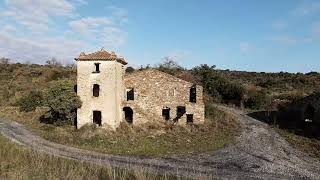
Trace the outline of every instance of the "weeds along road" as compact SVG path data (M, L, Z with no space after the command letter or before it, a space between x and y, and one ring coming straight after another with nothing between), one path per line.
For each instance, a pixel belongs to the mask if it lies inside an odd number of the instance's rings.
M66 146L47 141L26 129L23 125L10 121L0 119L0 133L14 142L21 145L29 147L35 150L56 156L79 161L99 164L103 166L109 166L129 169L134 168L142 168L148 171L153 171L157 173L178 175L182 177L212 179L320 179L320 162L307 156L303 153L290 147L288 143L272 129L267 125L248 116L238 110L222 106L218 106L218 108L231 114L237 118L241 124L242 130L240 135L237 139L237 143L229 146L224 149L210 153L196 155L180 156L175 156L167 158L136 157L109 155L88 151Z

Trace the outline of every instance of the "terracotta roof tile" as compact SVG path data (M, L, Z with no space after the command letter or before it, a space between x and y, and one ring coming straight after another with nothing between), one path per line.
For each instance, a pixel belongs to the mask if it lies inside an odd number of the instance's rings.
M102 49L102 50L89 54L85 54L84 52L81 53L78 58L75 58L76 61L92 61L97 60L112 61L116 61L122 64L126 65L128 63L122 57L118 57L114 52L110 53Z

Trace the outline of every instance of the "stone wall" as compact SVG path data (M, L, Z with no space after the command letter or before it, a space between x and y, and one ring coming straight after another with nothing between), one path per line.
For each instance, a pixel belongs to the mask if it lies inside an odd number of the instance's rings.
M126 101L126 97L123 103L122 107L131 107L134 113L133 118L133 124L139 124L147 122L151 120L165 121L162 115L162 108L170 108L170 118L171 120L177 117L177 106L186 106L186 113L179 119L178 124L186 124L186 114L194 114L193 123L198 124L204 122L204 112L203 89L201 86L196 86L196 90L197 94L196 99L196 103L189 102L190 92L190 88L194 85L191 83L183 80L162 72L152 69L148 69L150 70L137 71L133 73L125 75L124 84L127 89L134 89L134 101Z

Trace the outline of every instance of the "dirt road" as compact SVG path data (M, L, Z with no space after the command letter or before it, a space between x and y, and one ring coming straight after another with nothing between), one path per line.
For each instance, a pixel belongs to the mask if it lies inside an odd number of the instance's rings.
M242 127L241 135L237 138L237 143L215 152L197 155L181 156L176 156L167 158L134 157L124 156L108 155L74 148L50 142L34 134L28 130L22 125L14 122L0 119L0 134L21 145L31 147L32 149L56 156L81 161L116 167L125 168L139 167L160 173L168 173L185 177L201 177L205 179L303 179L320 179L320 162L307 156L301 152L292 148L285 140L265 124L250 117L235 109L219 106L219 108L234 115L238 119Z

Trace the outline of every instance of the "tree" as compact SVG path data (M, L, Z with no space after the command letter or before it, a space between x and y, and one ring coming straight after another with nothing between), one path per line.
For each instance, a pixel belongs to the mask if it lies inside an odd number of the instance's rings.
M170 57L164 57L164 61L160 64L155 67L161 71L165 72L169 74L174 74L178 71L181 71L185 69L181 66L175 61Z
M11 60L8 58L3 57L1 58L0 59L0 64L5 64L5 65L10 63Z
M66 81L58 81L46 92L45 99L45 105L50 108L50 109L46 116L47 122L51 123L55 123L59 124L63 123L72 124L73 121L76 116L76 109L80 108L82 104L79 97L77 95L74 91L73 86L70 82Z
M207 64L203 64L201 65L196 67L192 69L192 71L194 75L197 79L203 86L206 93L217 100L220 100L221 97L223 101L227 102L235 102L239 105L242 100L245 92L244 87L240 84L235 83L230 81L225 78L218 72L215 69L216 66L208 66Z
M62 63L58 61L55 57L52 57L52 58L46 61L46 64L50 66L57 67L61 67L62 65Z
M135 71L135 69L133 67L129 66L128 66L125 71L127 73L131 73Z

